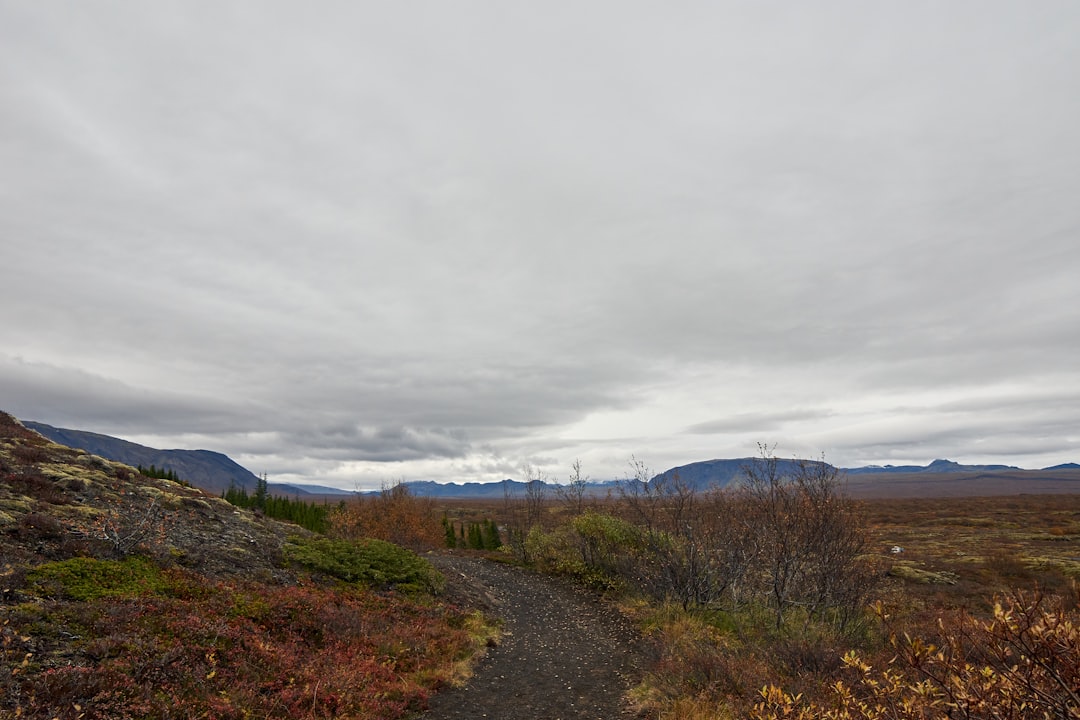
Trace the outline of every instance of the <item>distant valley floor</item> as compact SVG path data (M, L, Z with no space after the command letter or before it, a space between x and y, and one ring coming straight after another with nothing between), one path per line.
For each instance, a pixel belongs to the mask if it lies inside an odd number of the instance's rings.
M1080 493L1080 470L1074 469L1056 470L1019 470L988 472L923 473L892 473L848 475L844 481L848 492L851 496L861 498L916 498L981 497L1029 494L1067 494Z

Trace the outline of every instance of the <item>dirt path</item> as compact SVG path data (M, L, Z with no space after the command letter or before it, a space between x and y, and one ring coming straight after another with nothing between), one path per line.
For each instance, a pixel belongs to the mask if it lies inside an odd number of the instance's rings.
M461 718L491 718L495 720L612 720L635 717L625 701L625 694L635 681L643 660L642 643L635 629L607 605L561 581L510 566L480 559L455 556L438 556L431 559L447 577L449 594L456 600L472 603L503 619L505 633L499 645L488 652L465 687L443 692L433 698L423 720L449 720Z

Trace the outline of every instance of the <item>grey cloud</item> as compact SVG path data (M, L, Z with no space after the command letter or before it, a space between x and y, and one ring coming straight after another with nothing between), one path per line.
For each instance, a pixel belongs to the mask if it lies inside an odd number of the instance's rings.
M694 424L685 428L685 432L706 435L736 432L741 433L758 433L775 431L792 422L812 421L830 417L835 413L826 409L795 409L764 413L738 413L728 417Z
M171 391L167 387L145 390L96 374L0 354L0 397L5 411L27 420L43 420L51 424L62 424L109 433L131 433L147 427L154 427L163 432L181 432L192 427L199 427L211 432L225 430L231 427L244 403L224 403L209 397Z
M310 457L327 459L387 462L398 462L426 458L455 458L463 456L469 450L469 444L464 432L457 430L449 431L438 428L412 428L400 426L385 427L353 427L348 433L333 435L318 433L301 433L288 439L297 452L304 452Z
M895 408L865 422L809 435L810 439L850 460L851 465L858 462L923 461L930 458L945 457L961 461L1004 461L1024 467L1040 467L1061 462L1055 459L1074 454L1080 445L1074 434L1080 418L1075 390L1065 392L1060 398L1042 397L999 396L948 402L926 407ZM1026 428L1024 433L1016 433L1018 427Z
M673 461L744 452L749 433L773 434L795 446L847 453L992 452L1057 445L1062 460L1076 448L1063 428L1073 417L1053 396L1077 393L1077 190L1080 186L1079 12L1072 2L1044 2L1037 13L1019 4L749 6L736 3L658 10L623 3L588 2L570 9L482 3L416 8L329 3L317 14L282 3L129 7L104 1L62 10L43 4L0 4L0 299L7 311L0 360L0 409L43 421L231 451L301 477L413 472L443 479L494 478L527 459L557 468L586 453L597 477L620 473L627 449ZM1001 399L968 411L1004 383L1045 401L1024 408Z

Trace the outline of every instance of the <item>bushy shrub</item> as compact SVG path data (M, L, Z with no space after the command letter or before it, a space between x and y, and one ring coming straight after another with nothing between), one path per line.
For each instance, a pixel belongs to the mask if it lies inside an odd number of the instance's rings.
M640 531L630 523L613 515L592 511L588 511L571 519L571 526L578 536L581 559L586 566L609 573L616 574L625 569L629 557L636 553L639 545Z
M409 550L382 540L368 539L355 541L317 537L312 538L290 537L283 549L286 559L309 569L332 576L346 582L381 588L393 588L408 592L439 592L446 581L428 562Z
M330 534L353 540L368 538L379 539L416 550L426 550L446 545L445 530L432 498L416 497L406 485L399 483L385 488L378 494L358 497L342 503L329 514Z
M47 478L35 467L31 467L24 470L5 474L2 479L21 494L28 496L42 503L54 505L62 505L71 504L73 500L61 485L57 481Z
M578 555L574 536L564 527L558 528L546 533L539 525L535 525L529 531L524 541L526 552L536 566L545 571L560 574L582 574L586 567Z
M29 464L34 464L43 462L47 460L48 456L44 449L35 443L29 442L20 442L15 444L10 451L12 457Z
M16 532L22 537L29 539L55 539L63 536L63 527L59 520L51 515L39 513L29 513L20 519Z

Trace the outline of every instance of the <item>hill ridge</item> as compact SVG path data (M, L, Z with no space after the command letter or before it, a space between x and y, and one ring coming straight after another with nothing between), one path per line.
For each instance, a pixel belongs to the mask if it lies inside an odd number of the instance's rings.
M164 470L171 470L181 479L211 493L220 494L232 485L250 492L255 490L259 477L223 453L202 449L158 449L100 433L57 427L34 421L21 421L24 426L59 444L83 450L107 459L133 466L153 467ZM332 494L351 494L346 491L321 487L304 487L294 484L269 483L268 490L271 494L284 495Z

